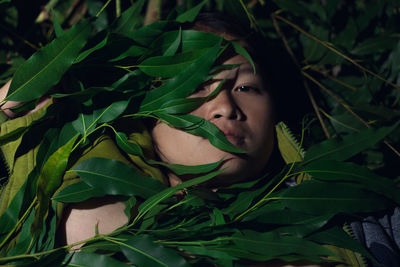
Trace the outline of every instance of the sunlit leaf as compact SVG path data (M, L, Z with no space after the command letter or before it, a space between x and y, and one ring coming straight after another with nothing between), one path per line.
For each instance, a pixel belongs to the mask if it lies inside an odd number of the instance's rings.
M209 139L210 143L216 147L226 151L237 153L245 153L245 151L237 148L228 141L223 133L212 123L207 120L189 114L179 115L173 115L159 112L161 113L156 113L160 118L170 123L175 127L185 130L187 132Z

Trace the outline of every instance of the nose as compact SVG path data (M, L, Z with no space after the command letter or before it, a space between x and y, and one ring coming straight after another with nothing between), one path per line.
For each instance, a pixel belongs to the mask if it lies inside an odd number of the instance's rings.
M208 108L208 116L207 116L209 120L218 119L222 118L230 120L243 120L245 117L244 113L241 110L236 100L229 89L222 89L219 93L215 98L207 102Z

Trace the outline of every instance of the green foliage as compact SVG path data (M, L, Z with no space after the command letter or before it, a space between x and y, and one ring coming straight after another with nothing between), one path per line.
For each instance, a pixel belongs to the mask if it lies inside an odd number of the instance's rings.
M22 127L0 137L0 144L4 145L22 137L15 159L39 145L35 167L0 218L0 264L70 266L170 266L211 265L232 266L247 260L251 262L278 259L285 261L304 260L315 262L330 261L337 263L335 254L323 245L332 245L352 250L374 260L364 248L348 236L337 224L359 216L385 210L400 204L398 174L389 170L398 165L400 77L400 49L398 17L399 8L395 1L356 1L344 4L339 1L307 1L275 0L267 4L261 1L186 1L178 8L170 1L161 5L161 20L144 27L146 1L120 1L82 0L77 2L85 8L67 8L73 1L48 1L42 12L31 2L33 15L24 17L27 9L7 0L0 2L0 84L13 77L7 99L26 102L15 111L31 110L42 97L50 95L55 100L42 116L28 127ZM216 148L233 153L247 153L233 146L212 122L189 113L217 94L225 81L206 98L186 98L219 70L238 67L218 64L221 55L228 48L247 58L255 70L254 62L245 47L214 34L185 29L183 23L193 21L201 10L216 10L230 13L268 39L272 47L284 41L286 49L311 95L316 97L314 107L319 116L306 115L306 151L303 162L290 162L281 170L215 191L205 187L223 171L220 167L224 159L214 163L196 166L169 164L155 160L142 142L132 142L129 137L133 130L140 131L141 120L155 119L186 132L207 138ZM124 197L130 222L110 234L95 236L86 241L80 251L69 253L73 245L56 247L57 204L81 202L88 199L108 195ZM130 165L114 159L91 158L76 162L103 137L110 138L123 153L148 166L164 167L179 175L187 175L195 177L169 188ZM305 103L289 104L303 88L296 84L286 83L292 73L279 65L284 58L274 59L273 52L267 50L272 68L280 75L271 90L283 91L284 98L277 105L285 106L288 113L297 114ZM313 179L291 187L281 186L289 179L307 174ZM60 189L63 175L78 175L81 180ZM285 126L284 133L303 159L303 152ZM47 18L51 13L53 22L51 27Z

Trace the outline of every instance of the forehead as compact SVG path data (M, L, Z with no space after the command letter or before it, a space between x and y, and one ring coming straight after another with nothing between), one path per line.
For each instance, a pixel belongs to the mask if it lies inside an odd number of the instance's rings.
M255 74L253 69L249 61L241 55L236 55L222 62L222 64L239 64L239 66L233 69L228 70L224 70L218 73L215 77L217 79L233 79L236 77L242 77L254 78L259 77L257 73Z

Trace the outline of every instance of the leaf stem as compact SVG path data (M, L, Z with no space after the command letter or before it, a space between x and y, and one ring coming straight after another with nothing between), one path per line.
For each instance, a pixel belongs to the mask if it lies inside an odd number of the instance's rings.
M21 224L21 222L25 220L25 219L28 215L32 209L34 205L35 205L37 200L37 196L35 196L35 197L28 208L27 209L23 215L17 222L13 228L8 234L2 242L1 241L0 247L1 249L4 245L12 235L20 224Z
M95 17L98 17L109 4L111 1L112 0L108 0L99 11L96 15Z
M248 213L256 208L266 201L267 201L275 198L268 198L270 194L272 194L287 178L291 176L290 174L292 170L293 169L298 157L300 154L301 149L304 139L305 128L304 126L304 122L303 120L303 124L301 136L300 145L296 154L295 158L286 174L264 197L255 204L239 215L234 219L234 221L238 221L240 219Z

